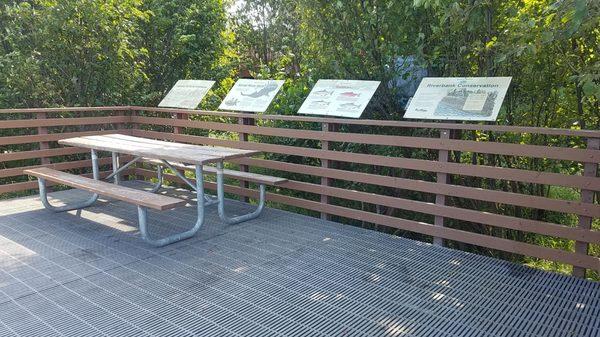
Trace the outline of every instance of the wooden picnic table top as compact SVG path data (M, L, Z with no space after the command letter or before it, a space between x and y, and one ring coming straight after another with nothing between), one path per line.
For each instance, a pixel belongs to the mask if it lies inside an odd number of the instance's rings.
M170 142L119 134L103 135L91 136L71 138L60 140L59 144L92 149L146 157L149 158L180 162L188 164L196 164L203 165L209 163L215 163L241 157L249 157L262 151L256 151L222 147L204 146Z

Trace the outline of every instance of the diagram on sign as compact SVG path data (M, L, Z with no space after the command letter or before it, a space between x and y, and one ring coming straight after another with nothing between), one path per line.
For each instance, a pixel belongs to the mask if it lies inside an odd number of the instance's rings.
M254 112L265 112L285 82L282 80L263 80L239 79L235 84L219 107L219 109L224 110Z
M214 81L198 80L179 80L159 104L159 107L181 108L188 109L194 109L198 106L215 82Z
M511 81L511 77L481 77L477 78L424 78L407 108L405 116L407 118L453 120L468 120L495 121Z
M304 114L359 118L375 93L380 83L379 81L341 80L319 80L315 85L311 92L297 113Z

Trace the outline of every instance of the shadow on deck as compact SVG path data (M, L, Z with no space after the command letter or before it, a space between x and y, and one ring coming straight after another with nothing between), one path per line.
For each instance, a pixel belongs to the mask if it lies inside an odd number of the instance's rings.
M195 238L157 249L150 247L140 239L136 226L136 207L119 202L102 203L78 213L54 214L44 210L36 197L0 201L0 336L81 336L85 335L132 336L405 336L600 336L600 284L536 270L506 262L269 208L259 219L232 226L223 225L218 219L215 206L209 207L206 225ZM179 225L190 226L195 219L194 207L150 214L151 228L174 229ZM51 195L62 200L88 194L64 190ZM227 209L243 212L245 205L231 200ZM188 192L170 191L185 196Z

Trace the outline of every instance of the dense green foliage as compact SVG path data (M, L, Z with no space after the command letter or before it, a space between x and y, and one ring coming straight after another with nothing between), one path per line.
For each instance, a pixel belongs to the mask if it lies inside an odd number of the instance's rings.
M142 104L155 103L178 78L212 78L229 76L230 62L226 51L230 41L227 35L225 10L220 0L191 2L178 0L162 1L128 0L124 1L88 0L68 0L54 1L34 0L30 1L9 1L0 6L0 107L88 106L137 103Z
M412 67L397 60L411 58L431 76L513 76L512 85L498 120L500 124L550 127L599 129L600 125L600 2L587 0L547 1L488 1L416 0L412 2L385 0L358 1L354 0L323 1L319 0L264 0L249 2L239 12L235 27L246 61L258 75L291 78L287 94L280 98L275 108L278 113L294 113L297 108L297 92L307 91L318 78L376 79L388 83L400 77L409 79L413 76ZM452 160L459 162L542 171L578 173L582 170L579 164L555 161L469 153L454 153ZM578 200L579 192L567 189L470 177L452 177L452 183L542 196ZM457 206L576 226L576 217L541 211L464 199L450 198L449 203ZM383 85L365 116L382 119L400 119L403 113L401 101L402 89ZM501 135L478 132L454 135L463 139L488 140L514 143L547 144L569 147L584 147L583 140L507 134ZM572 249L572 242L456 221L451 221L450 226L558 248ZM354 144L336 144L339 150L419 158L435 159L437 154L426 151ZM397 189L365 186L351 182L335 181L337 186L432 202L429 196ZM380 169L345 163L339 163L346 169L428 180L436 178L428 173ZM431 217L370 205L353 205L355 207L431 222ZM461 248L512 259L517 257L454 243L449 243ZM538 265L564 271L564 266L547 264L542 261L533 261ZM370 128L353 127L353 132L387 132ZM288 140L295 145L311 146L304 141ZM593 245L593 254L600 254L600 247ZM281 140L263 138L262 141L276 142ZM333 200L340 204L349 205L348 201Z
M0 108L130 104L155 105L178 78L215 79L219 84L205 102L205 107L214 108L238 75L286 79L286 85L268 113L294 114L318 78L375 79L383 83L364 117L382 119L402 119L405 90L390 84L400 79L411 80L417 72L425 71L431 76L513 76L513 82L498 121L502 124L570 128L600 129L600 2L596 0L413 0L268 0L246 1L205 0L32 0L27 1L7 0L0 3ZM576 163L454 152L453 161L543 171L578 173L582 168ZM578 191L471 177L454 177L451 183L566 199L579 199ZM502 205L451 198L450 203L458 206L571 225L577 222L572 216ZM454 136L469 139L575 147L584 147L583 140L505 134L465 133ZM449 225L483 233L560 248L572 248L573 242L472 224L454 222ZM437 154L429 151L356 144L332 144L336 150L435 159ZM431 201L431 196L393 189L336 180L337 186L426 201ZM339 168L417 179L434 180L431 174L341 163ZM427 221L432 219L418 214L334 199L334 203L387 214ZM256 137L259 141L307 147L320 147L316 141L266 137ZM407 130L392 130L352 126L351 132L405 134ZM271 155L275 159L319 165L314 159ZM282 127L319 128L316 124L269 123ZM312 181L316 178L294 175L294 179ZM482 251L488 254L516 259L494 251ZM593 254L600 254L600 247L593 246ZM399 60L413 59L414 66ZM337 220L367 226L348 219ZM450 243L471 250L479 249ZM221 138L227 134L211 133ZM557 270L565 266L548 266Z

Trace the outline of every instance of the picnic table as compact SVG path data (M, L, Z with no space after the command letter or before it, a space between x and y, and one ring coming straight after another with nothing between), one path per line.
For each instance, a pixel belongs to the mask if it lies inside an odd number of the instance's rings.
M260 200L256 210L247 214L231 218L226 215L224 199L224 162L232 159L251 156L261 152L256 151L222 147L203 146L170 142L118 134L110 134L72 138L60 140L58 144L91 149L93 179L77 176L47 168L30 169L24 172L38 178L40 190L40 197L45 207L56 212L85 208L95 203L99 195L104 195L137 205L140 231L144 240L156 246L162 246L191 237L202 227L205 217L205 206L217 203L220 219L231 224L249 220L257 217L264 207L265 191L264 183L276 183L286 180L245 173L252 179L264 180L260 185ZM147 209L152 208L160 210L171 209L186 202L179 199L121 186L119 175L133 164L141 161L150 161L172 169L174 173L195 191L197 199L197 221L191 229L170 236L157 239L151 237L148 231L147 218ZM45 179L93 192L93 196L89 200L73 205L58 207L50 205L47 199ZM114 179L114 184L100 181L99 170L98 151L112 152L113 171L106 179ZM216 168L211 167L209 171L217 174L217 196L215 200L205 194L203 178L206 164L215 164ZM196 181L192 182L178 168L182 166L194 168ZM120 160L122 154L133 156L130 161L121 165ZM151 192L156 192L162 183L162 176L158 184Z

